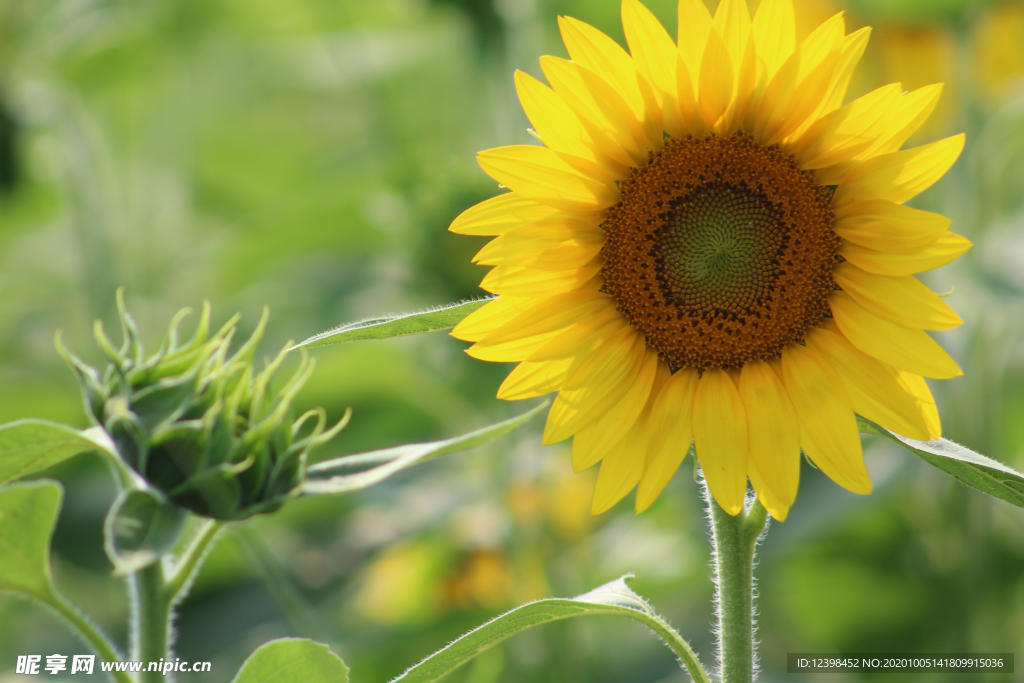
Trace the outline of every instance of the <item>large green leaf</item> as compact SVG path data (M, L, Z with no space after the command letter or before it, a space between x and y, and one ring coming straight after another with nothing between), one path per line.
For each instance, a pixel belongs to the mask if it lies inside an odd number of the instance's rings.
M113 447L103 429L96 427L82 431L63 425L42 420L25 419L0 426L0 485L45 469L82 452L99 451L111 454Z
M363 489L376 484L404 469L424 461L446 454L469 449L487 442L505 434L530 420L548 405L546 401L524 414L454 438L435 442L411 444L365 453L346 456L322 462L307 468L307 480L302 487L302 492L307 495L342 493ZM352 473L340 473L354 469L362 470Z
M488 298L456 303L416 313L387 316L350 323L316 335L298 344L294 348L324 346L354 341L379 339L416 334L433 331L452 329L467 316L494 298Z
M245 661L232 683L348 683L348 669L342 660L324 645L308 639L285 638L269 642L261 646Z
M1001 463L946 439L919 441L896 434L870 421L857 416L860 431L882 436L906 448L929 464L947 473L966 485L1020 507L1024 507L1024 475Z
M38 598L46 602L52 601L54 593L50 573L49 552L50 542L62 498L62 488L56 482L41 480L0 487L0 591L13 591Z
M688 643L658 615L644 599L629 588L624 579L632 577L627 575L575 598L555 598L538 600L516 608L467 633L412 667L390 683L428 683L439 680L455 669L493 646L518 633L531 627L577 616L604 615L617 615L632 618L649 627L671 648L698 683L709 683L708 677Z
M160 491L153 489L130 489L121 492L109 510L104 526L104 546L108 557L114 566L116 575L124 576L152 564L173 547L177 540L187 515L186 511L170 502Z

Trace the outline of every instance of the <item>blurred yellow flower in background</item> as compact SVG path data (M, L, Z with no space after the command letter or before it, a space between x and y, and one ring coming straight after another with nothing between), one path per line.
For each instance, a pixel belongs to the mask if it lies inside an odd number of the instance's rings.
M478 550L469 554L454 573L447 578L444 584L444 591L446 602L464 609L480 606L493 609L505 606L512 595L515 585L513 578L502 555L492 550Z
M983 14L974 27L972 39L974 59L974 74L979 95L989 102L1000 99L1019 88L1024 77L1024 2L1010 2L994 6Z
M354 607L365 618L374 622L388 624L419 623L435 617L440 608L443 598L439 577L442 570L437 550L428 543L421 541L399 542L383 550L365 570L362 584L354 599Z
M493 268L480 285L500 297L461 322L452 335L474 343L468 354L483 360L520 363L498 391L500 399L521 399L558 391L545 428L545 444L573 437L573 465L578 471L601 463L591 511L604 512L636 487L639 512L656 500L693 442L715 500L732 515L740 511L749 479L762 503L778 519L784 519L797 494L801 449L838 484L858 493L870 492L854 412L912 438L936 438L941 432L935 404L922 377L947 378L961 374L958 366L924 331L954 328L961 318L912 275L947 263L968 250L970 242L948 231L948 218L901 205L939 179L960 155L963 135L898 152L934 110L943 89L935 84L907 92L896 82L842 106L852 75L868 42L869 28L846 34L843 13L833 15L798 43L791 0L764 0L752 18L743 0L723 0L713 17L699 0L680 1L678 48L654 16L637 0L624 0L621 15L631 54L581 20L561 18L558 25L572 61L548 56L540 61L550 87L519 71L515 78L521 103L545 147L522 145L487 150L478 156L482 169L511 191L470 208L451 225L453 233L496 236L473 260Z

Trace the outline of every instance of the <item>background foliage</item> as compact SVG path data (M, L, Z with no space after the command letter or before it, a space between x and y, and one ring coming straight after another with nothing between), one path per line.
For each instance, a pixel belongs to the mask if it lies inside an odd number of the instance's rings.
M252 330L265 303L273 313L263 354L347 321L477 296L483 270L468 263L480 242L445 232L457 212L497 192L472 159L480 148L531 141L511 84L513 67L539 76L538 55L561 54L554 15L572 14L622 39L615 0L0 0L0 422L30 415L85 426L74 380L52 348L54 329L89 360L91 320L100 317L114 330L113 290L121 284L152 345L175 309L211 299L217 323L241 309L243 334ZM213 662L213 673L182 680L226 680L250 652L270 638L294 634L332 644L359 681L382 682L495 613L530 599L583 592L631 570L639 574L634 584L704 655L710 655L710 583L701 506L688 471L681 471L656 507L638 518L627 501L599 518L588 514L594 472L572 475L566 447L539 448L538 423L486 448L423 465L363 494L294 501L280 515L239 526L221 542L181 611L180 656ZM887 443L867 441L867 459L877 491L868 498L848 494L805 465L801 493L788 522L774 525L759 557L763 681L784 681L786 651L1024 651L1024 511L968 490ZM935 117L911 144L966 130L968 150L946 178L915 203L947 214L977 246L959 262L924 278L937 291L947 292L967 324L941 336L967 374L936 386L947 437L1024 469L1024 1L798 0L798 33L845 8L849 27L876 26L851 96L898 79L907 90L941 80L948 85ZM353 422L320 457L454 435L523 411L492 398L507 368L468 359L459 341L437 334L312 350L320 367L300 397L300 408L322 403L335 421L351 405ZM562 622L522 634L450 677L464 683L683 681L671 653L639 625L597 619ZM122 642L126 597L101 549L101 524L115 491L99 459L79 458L46 473L68 486L53 548L57 583ZM13 683L16 654L85 653L56 618L23 601L0 595L0 681ZM674 27L674 2L650 0L652 10Z

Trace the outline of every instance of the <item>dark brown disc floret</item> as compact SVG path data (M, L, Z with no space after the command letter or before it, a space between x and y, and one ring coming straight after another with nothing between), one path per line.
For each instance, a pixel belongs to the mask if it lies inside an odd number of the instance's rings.
M813 172L800 170L794 158L776 146L765 148L745 133L723 138L710 134L702 138L669 139L644 168L636 169L621 185L621 201L610 209L602 226L608 234L603 250L605 291L615 298L618 307L672 368L738 368L749 360L778 358L786 345L802 342L806 332L830 314L826 296L836 287L832 278L839 239L832 230L831 189L817 184Z

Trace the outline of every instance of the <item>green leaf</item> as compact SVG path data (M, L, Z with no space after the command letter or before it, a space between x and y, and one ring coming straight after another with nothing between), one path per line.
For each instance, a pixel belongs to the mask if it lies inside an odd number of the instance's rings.
M173 547L178 538L187 515L186 511L170 502L161 492L155 489L129 489L121 492L109 510L104 525L104 546L108 557L113 564L116 576L124 576L152 564Z
M314 336L292 347L294 349L337 344L354 341L379 339L416 334L433 331L451 329L469 315L495 298L473 300L430 309L417 313L393 315L346 324Z
M531 627L577 616L600 615L618 615L635 619L652 629L676 654L684 664L696 682L708 683L709 679L692 650L683 638L661 618L645 600L630 589L624 580L632 576L627 575L575 598L557 598L537 600L514 609L465 634L444 648L431 655L396 678L390 683L428 683L439 680L455 669L493 646L518 633Z
M232 683L348 683L348 668L338 656L331 652L327 646L308 639L292 638L284 638L269 642L261 646L245 661Z
M83 431L67 426L42 420L25 419L0 426L0 485L45 469L82 452L99 451L113 455L114 448L103 429L96 427Z
M345 456L313 465L307 469L307 480L301 488L304 495L317 495L347 492L363 489L376 484L404 469L424 461L446 454L469 449L504 435L528 421L546 407L549 402L545 401L524 414L457 437L435 442L411 444L365 453ZM340 471L367 467L372 467L350 474L336 474Z
M919 441L901 436L857 415L860 431L880 435L906 448L929 464L947 473L966 485L1020 507L1024 507L1024 475L1001 463L946 439Z
M62 488L56 482L45 480L15 484L0 488L0 591L13 591L38 598L46 602L52 601L54 594L50 573L49 552L50 542L62 499Z

